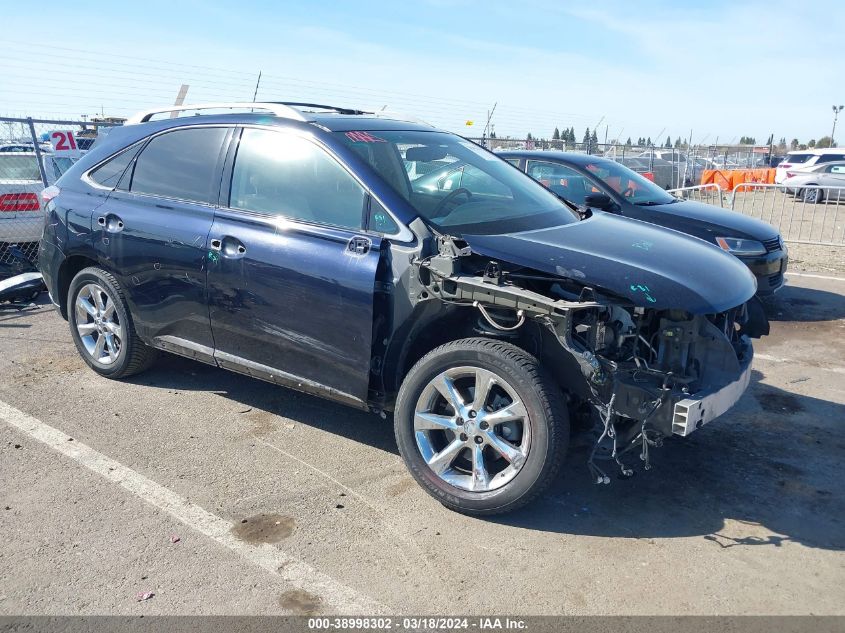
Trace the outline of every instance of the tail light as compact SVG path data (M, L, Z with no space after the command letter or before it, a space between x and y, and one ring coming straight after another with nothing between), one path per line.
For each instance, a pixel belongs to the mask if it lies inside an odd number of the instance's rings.
M0 195L0 212L37 211L41 209L38 197L35 193L12 193Z
M45 204L49 202L54 198L60 193L60 188L54 185L46 188L41 192L41 199Z
M792 164L781 164L777 166L782 169L791 168L792 166Z
M795 176L795 173L793 172L786 172L786 177L790 178Z

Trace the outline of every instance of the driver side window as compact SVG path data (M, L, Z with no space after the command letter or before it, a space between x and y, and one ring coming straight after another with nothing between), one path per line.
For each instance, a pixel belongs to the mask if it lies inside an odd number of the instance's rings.
M586 196L597 191L601 191L594 182L576 170L559 164L542 161L528 161L527 174L561 197L577 205L584 205Z
M306 139L290 134L267 130L246 128L240 140L233 169L230 196L230 206L238 209L350 229L361 229L365 198L365 190L336 160L315 144Z

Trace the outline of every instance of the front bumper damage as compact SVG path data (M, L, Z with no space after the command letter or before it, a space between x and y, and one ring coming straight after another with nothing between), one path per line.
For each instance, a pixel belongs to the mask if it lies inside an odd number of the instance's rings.
M473 256L470 250L449 238L441 238L438 255L417 262L419 281L430 298L476 308L495 330L512 332L533 321L558 351L557 358L577 368L575 372L557 374L559 383L574 401L588 405L599 420L599 435L587 463L597 483L609 483L610 479L596 461L614 460L624 476L634 474L625 461L626 454L637 449L646 469L650 468L649 450L671 435L686 436L728 411L741 397L750 382L753 348L749 337L768 332L758 310L744 304L717 315L689 314L682 309L657 311L606 295L583 284L564 288L565 281L522 270L515 272L503 271L497 262L473 262L475 272L479 263L484 264L483 273L466 274L461 259Z
M725 413L737 403L749 385L751 374L751 363L753 352L749 352L748 359L744 361L742 371L738 378L721 388L698 392L697 394L689 396L675 402L673 407L672 428L672 434L686 436Z

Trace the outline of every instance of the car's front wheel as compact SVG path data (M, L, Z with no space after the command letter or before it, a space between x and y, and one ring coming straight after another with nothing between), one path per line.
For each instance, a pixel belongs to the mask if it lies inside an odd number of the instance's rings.
M156 357L156 350L145 345L136 334L121 286L112 274L99 268L89 267L79 272L71 282L68 295L67 311L72 337L80 355L95 372L110 378L121 378L138 373L149 367Z
M470 338L448 343L431 351L411 369L400 388L394 418L397 443L406 465L423 488L447 507L467 514L495 514L511 511L533 500L555 476L565 456L569 433L568 415L559 387L551 380L535 358L519 347L492 339Z

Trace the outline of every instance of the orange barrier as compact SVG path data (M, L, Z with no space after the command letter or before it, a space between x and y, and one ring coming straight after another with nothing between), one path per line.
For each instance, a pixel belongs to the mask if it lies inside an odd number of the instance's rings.
M770 184L774 183L775 173L776 170L772 168L765 168L761 169L714 170L703 170L700 185L712 184L716 184L724 190L731 191L738 185L742 183L757 183Z

